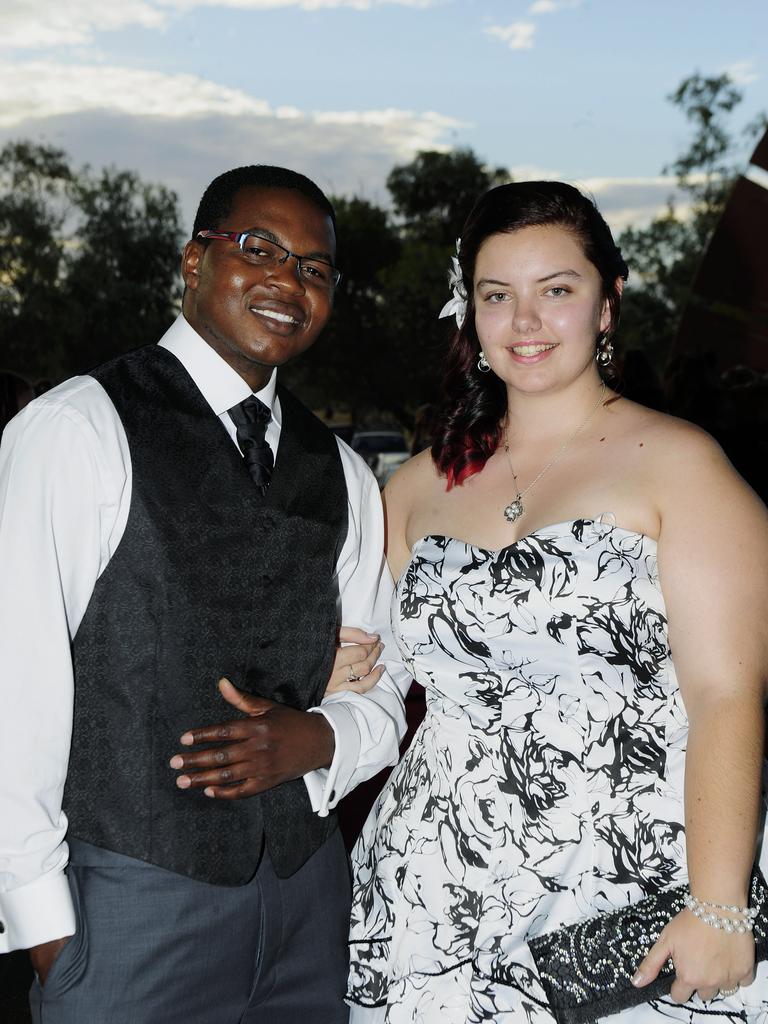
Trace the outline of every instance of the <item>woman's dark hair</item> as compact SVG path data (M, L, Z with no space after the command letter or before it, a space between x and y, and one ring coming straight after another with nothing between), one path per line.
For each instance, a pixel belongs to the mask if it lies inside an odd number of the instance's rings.
M502 381L492 373L482 373L477 368L480 346L475 327L473 284L475 264L480 247L492 235L513 232L524 227L557 225L567 229L578 238L586 257L598 270L610 312L610 327L596 342L610 339L619 325L620 293L616 279L628 279L628 269L606 223L593 201L568 184L552 181L532 181L499 185L480 197L470 214L462 232L459 259L467 300L466 315L462 326L451 339L446 357L443 386L444 396L436 421L437 428L431 450L433 459L440 473L446 476L448 489L480 471L498 446L501 434L501 422L506 406L506 390Z
M246 188L283 189L293 189L300 192L316 204L331 219L335 230L336 224L334 208L320 188L310 179L304 175L289 169L270 165L249 165L229 170L216 177L206 189L201 199L193 225L192 236L194 240L200 230L219 228L222 222L229 214L239 192ZM240 225L242 229L253 225Z

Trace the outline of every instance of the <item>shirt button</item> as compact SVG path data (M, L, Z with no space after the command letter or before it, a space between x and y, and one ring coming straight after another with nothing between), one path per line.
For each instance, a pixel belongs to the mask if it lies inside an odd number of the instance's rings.
M335 789L332 789L329 798L330 801L332 801L335 799L336 793Z
M5 931L5 926L3 921L0 921L0 934L3 934Z

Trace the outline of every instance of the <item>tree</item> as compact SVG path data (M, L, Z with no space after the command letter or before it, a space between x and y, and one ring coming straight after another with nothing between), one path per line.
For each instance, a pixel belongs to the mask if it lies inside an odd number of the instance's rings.
M452 246L467 216L478 197L492 186L509 180L509 175L505 168L486 168L471 149L465 148L446 152L434 151L421 151L410 163L394 167L387 179L387 186L391 196L395 213L400 220L405 235L411 239Z
M175 315L180 298L179 269L181 233L176 195L162 186L145 184L131 171L104 170L99 177L81 173L72 186L73 199L82 218L68 264L67 287L71 320L71 350L76 350L80 368L95 365L126 350L156 341L165 331Z
M482 192L509 177L502 168L487 169L470 149L451 152L420 152L411 162L394 168L386 181L393 201L389 211L361 199L335 199L339 245L338 261L344 275L337 291L333 319L319 341L295 366L287 367L284 376L291 381L308 403L318 408L337 398L350 408L358 422L367 418L371 426L383 417L395 417L404 427L411 427L416 408L436 396L443 350L452 326L436 317L448 297L447 274L457 235L473 204Z
M448 299L448 271L463 224L477 199L491 187L511 179L505 168L487 168L470 148L449 152L422 151L409 163L394 168L387 179L402 243L399 259L381 272L380 278L387 314L377 370L378 400L397 413L400 420L410 426L415 409L438 398L440 385L440 369L447 340L455 326L452 321L438 320L439 311Z
M336 212L338 245L337 262L342 271L342 277L335 294L333 316L327 328L312 348L298 361L285 367L283 378L300 392L303 399L314 408L338 402L353 410L359 402L368 400L369 390L375 386L375 368L386 315L386 302L381 288L380 273L398 259L402 243L387 211L364 199L334 197L332 201Z
M668 98L675 106L679 107L694 127L695 132L687 151L680 155L664 172L674 171L680 188L690 196L694 204L695 214L693 223L701 241L706 240L722 210L736 174L731 157L734 140L726 125L726 118L743 99L743 94L737 90L727 74L709 78L696 74L684 80Z
M107 170L96 176L89 168L74 171L64 151L23 141L10 143L0 151L0 330L4 343L4 363L33 379L43 376L55 381L138 345L156 340L173 319L179 296L177 263L181 234L177 198L165 188L143 184L135 173Z
M728 76L706 77L697 73L685 79L669 97L693 126L693 135L686 151L663 171L675 173L679 187L689 199L691 208L683 214L670 200L667 211L644 228L627 228L620 237L619 245L632 270L632 278L624 296L620 337L624 348L642 348L660 371L663 367L676 335L680 318L690 296L693 279L712 232L722 212L738 172L736 153L739 140L728 121L743 97ZM756 134L765 120L761 117L746 128L745 135Z
M0 153L0 335L3 339L3 362L7 367L26 371L34 376L48 372L47 363L37 345L37 340L51 337L59 305L61 283L66 257L63 232L69 209L68 190L73 175L62 152L51 147L33 145L23 141L8 144ZM54 361L58 361L58 353L51 351Z

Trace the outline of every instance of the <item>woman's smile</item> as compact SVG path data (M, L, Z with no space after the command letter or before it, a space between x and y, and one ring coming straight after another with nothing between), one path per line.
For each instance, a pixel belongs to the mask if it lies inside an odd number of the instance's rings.
M528 341L506 347L514 360L523 363L530 363L542 361L548 357L549 353L559 346L557 343L546 342Z

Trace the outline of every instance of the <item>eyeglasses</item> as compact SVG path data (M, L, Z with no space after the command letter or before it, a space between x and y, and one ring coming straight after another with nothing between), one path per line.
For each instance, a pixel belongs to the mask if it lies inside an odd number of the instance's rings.
M301 256L292 252L283 246L252 231L232 232L209 230L202 230L197 233L197 238L210 239L225 239L236 243L239 247L243 258L256 265L266 267L283 265L290 256L296 260L301 278L312 286L333 289L339 282L342 272L327 261L317 257Z

